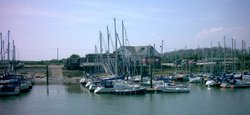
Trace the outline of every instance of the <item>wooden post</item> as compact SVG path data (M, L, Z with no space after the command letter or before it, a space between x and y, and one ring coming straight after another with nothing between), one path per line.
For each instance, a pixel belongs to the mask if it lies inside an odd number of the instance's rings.
M46 85L49 85L49 71L48 66L47 64L46 71Z
M150 63L149 67L150 75L150 88L153 88L152 79L153 78L152 71L152 65Z
M141 76L141 84L143 82L143 65L142 65L142 60L141 60L141 63L140 63L140 76ZM142 58L141 58L142 59Z

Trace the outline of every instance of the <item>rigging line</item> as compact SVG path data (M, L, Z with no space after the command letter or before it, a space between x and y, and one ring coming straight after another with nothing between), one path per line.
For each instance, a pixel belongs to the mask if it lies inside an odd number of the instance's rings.
M111 34L110 37L109 35L110 39L113 51L115 51L115 48L114 43L112 39L112 38Z
M107 49L107 44L103 36L102 37L103 41L105 50L106 51L105 54L107 52L108 48Z
M120 46L121 48L122 45L120 41L119 35L116 33L117 34L117 38Z
M124 28L125 32L125 40L128 46L130 46L129 40L128 39L127 30L128 29Z

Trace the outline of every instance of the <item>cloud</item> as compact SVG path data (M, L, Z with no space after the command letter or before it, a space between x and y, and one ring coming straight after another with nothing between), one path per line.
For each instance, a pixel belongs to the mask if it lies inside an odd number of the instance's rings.
M14 4L10 7L11 6L4 6L4 7L0 9L0 16L3 17L2 22L4 21L5 22L15 24L25 24L30 23L45 24L43 23L50 24L74 24L91 23L96 21L95 17L91 17L89 14L92 12L88 13L72 13L69 11L64 11L51 9L37 8L27 4L22 4L18 5ZM81 10L79 9L74 9L77 10Z
M232 38L238 40L236 41L241 41L243 40L247 42L247 44L250 44L249 35L250 37L250 28L248 27L212 27L210 28L204 28L199 32L195 35L195 41L198 43L203 45L204 46L209 46L207 45L211 42L217 43L218 42L223 42L223 38L225 35L226 39L226 44L230 44ZM237 42L238 46L240 46L240 42Z
M205 28L197 34L197 37L200 38L206 37L210 35L216 34L225 30L227 28L223 27L213 27L211 28Z

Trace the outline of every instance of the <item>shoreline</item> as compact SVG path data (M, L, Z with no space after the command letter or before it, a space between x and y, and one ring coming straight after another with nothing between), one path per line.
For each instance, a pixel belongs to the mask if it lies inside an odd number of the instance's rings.
M67 77L49 77L49 84L72 84L79 83L79 82L82 77L69 77L71 78ZM47 82L46 81L46 77L42 78L34 78L34 83L37 84L46 84Z

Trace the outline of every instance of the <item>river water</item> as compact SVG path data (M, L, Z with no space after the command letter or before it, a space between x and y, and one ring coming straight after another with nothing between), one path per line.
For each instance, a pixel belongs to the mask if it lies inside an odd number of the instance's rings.
M153 93L142 95L130 95L126 96L122 95L102 94L97 94L91 93L87 90L78 84L70 84L66 85L49 85L48 87L45 85L35 85L31 91L27 93L22 94L18 96L4 97L0 97L0 115L238 115L250 115L250 88L244 89L232 89L212 88L208 88L201 85L191 84L191 92L189 93L176 94L158 93Z

